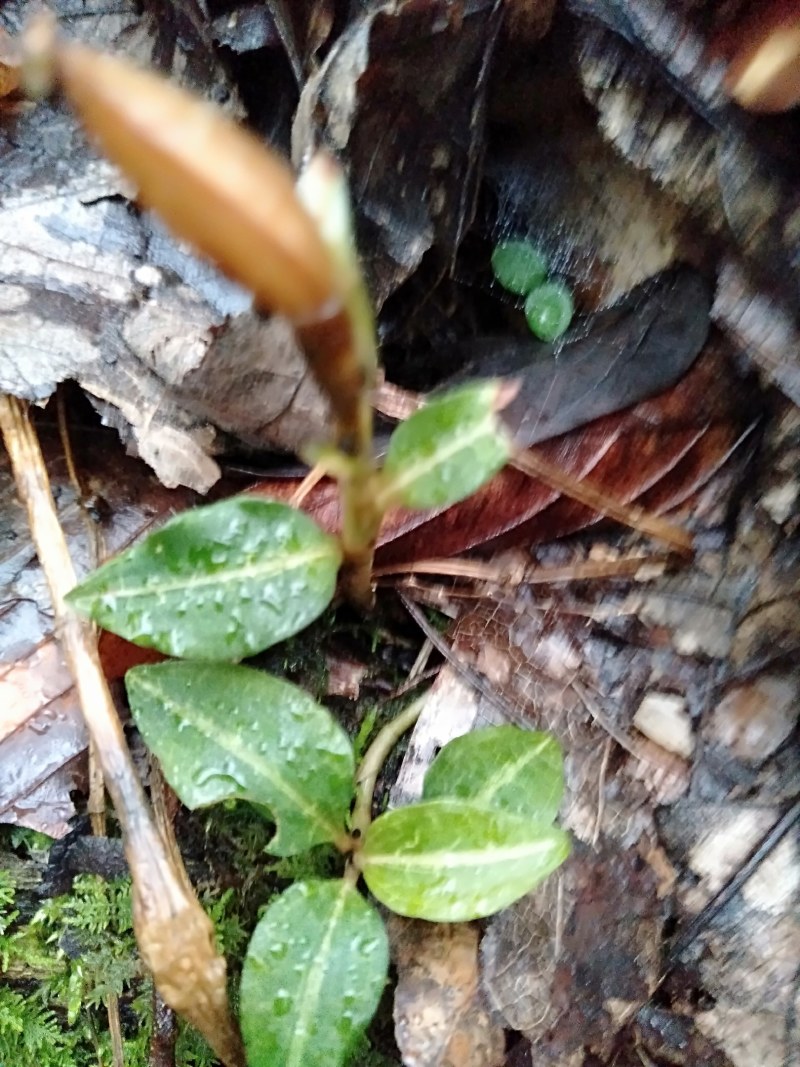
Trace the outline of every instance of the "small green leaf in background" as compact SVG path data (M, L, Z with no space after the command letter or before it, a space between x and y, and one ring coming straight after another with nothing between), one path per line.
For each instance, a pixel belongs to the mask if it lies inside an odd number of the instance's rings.
M511 442L496 413L502 383L491 380L454 389L436 397L396 428L390 440L383 472L385 502L421 509L450 505L469 496L497 472L509 458Z
M508 812L477 807L467 802L452 800L432 800L391 811L378 817L370 826L357 860L369 889L380 902L402 915L440 922L459 922L487 916L508 906L532 888L563 861L569 853L569 840L563 831Z
M491 259L492 270L497 280L503 288L518 295L526 295L530 290L544 281L548 270L548 263L542 253L527 240L508 240L497 245L492 254Z
M169 662L132 668L125 676L132 714L146 742L162 763L165 776L186 806L196 808L227 799L243 799L268 808L278 828L268 851L285 857L306 850L316 843L344 840L346 816L353 793L354 760L350 740L328 712L297 686L259 671L236 665Z
M425 800L447 798L469 801L475 805L528 816L544 823L552 822L557 813L563 792L563 758L559 744L551 734L525 730L512 725L501 725L472 731L449 742L432 763L425 777L423 796Z
M375 1012L385 984L388 968L388 944L383 922L375 909L347 881L312 881L295 883L267 908L252 937L243 968L241 987L241 1023L249 1067L337 1067L342 1061Z
M341 557L339 545L307 516L283 504L244 496L185 512L87 577L66 598L75 609L105 628L136 643L175 656L217 661L234 661L250 656L301 630L321 614L332 598Z

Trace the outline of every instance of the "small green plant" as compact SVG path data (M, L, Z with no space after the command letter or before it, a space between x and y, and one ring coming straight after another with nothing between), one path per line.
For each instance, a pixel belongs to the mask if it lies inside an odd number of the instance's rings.
M342 552L338 539L323 532L309 517L281 503L241 496L183 514L87 578L69 597L74 606L114 632L183 659L129 670L126 683L133 718L182 801L191 809L229 800L246 800L276 824L269 851L286 858L328 842L341 853L341 877L300 879L269 905L253 933L243 967L240 994L241 1025L250 1067L337 1065L344 1062L375 1011L387 977L388 949L382 918L356 887L361 877L379 902L404 915L449 923L485 916L513 902L559 865L568 853L567 835L552 825L562 790L561 754L552 737L507 726L480 731L448 744L431 767L422 802L370 819L373 775L367 772L387 754L379 733L357 773L352 743L333 717L306 692L284 680L231 662L261 651L308 625L333 599ZM491 383L459 389L421 410L395 431L383 470L374 475L374 498L380 508L398 500L410 506L441 505L466 495L505 460L507 446L492 411L497 387Z
M572 294L563 282L556 280L547 280L548 268L547 260L539 250L528 241L516 239L499 243L492 253L491 264L496 279L503 288L519 296L525 297L524 308L525 317L531 332L541 340L548 342L554 341L566 331L573 317L574 309Z
M302 630L329 605L338 586L354 603L370 608L373 547L383 518L389 508L444 508L471 495L507 462L513 446L497 415L509 393L497 380L468 385L433 399L394 431L382 467L373 457L371 391L378 360L374 319L354 246L345 178L330 158L315 157L295 187L289 168L249 137L174 86L76 44L63 44L53 52L54 71L91 132L138 184L141 198L254 293L259 307L288 314L335 416L334 444L313 451L318 466L340 484L342 523L338 536L324 531L307 515L282 503L245 495L182 514L87 578L67 598L72 608L127 639L181 659L130 670L125 680L134 719L178 795L190 809L233 800L249 802L276 826L268 849L277 857L293 857L325 843L339 851L336 877L301 877L269 904L255 928L246 953L240 988L241 1025L249 1067L337 1067L357 1045L383 991L389 966L383 918L358 887L362 880L377 900L401 915L452 923L489 915L518 899L566 858L569 839L553 822L562 791L561 753L552 737L507 726L491 728L450 743L433 763L421 802L371 818L373 787L383 761L412 716L405 713L379 733L356 771L352 742L326 709L289 682L237 663Z

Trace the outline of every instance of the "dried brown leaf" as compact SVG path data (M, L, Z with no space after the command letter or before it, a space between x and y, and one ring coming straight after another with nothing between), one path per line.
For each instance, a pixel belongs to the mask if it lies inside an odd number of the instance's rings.
M451 261L473 217L483 152L488 73L501 20L501 8L491 0L470 0L456 11L447 0L428 0L421 4L404 1L369 5L344 29L319 68L304 85L293 128L293 158L298 165L319 146L346 161L361 222L362 254L377 306L415 270L426 251L434 248Z
M585 480L613 514L616 504L636 505L658 517L683 504L714 478L730 457L748 424L742 412L743 389L728 369L725 347L715 338L685 377L672 389L617 414L605 416L537 447L536 452L550 471L564 471L562 489L546 485L513 468L507 468L466 501L438 513L396 511L389 514L381 530L376 560L379 567L456 554L475 547L497 547L550 540L599 521L599 513L569 498L569 485ZM326 529L336 530L340 521L336 486L323 481L308 494L302 506ZM252 491L288 500L297 485L265 481Z
M140 201L158 212L170 227L252 292L263 309L282 312L297 320L325 318L335 310L340 294L331 260L316 227L295 194L293 175L287 164L251 135L232 123L221 111L196 98L159 75L139 69L123 59L96 52L82 45L64 43L56 48L56 70L67 97L105 153L135 182Z

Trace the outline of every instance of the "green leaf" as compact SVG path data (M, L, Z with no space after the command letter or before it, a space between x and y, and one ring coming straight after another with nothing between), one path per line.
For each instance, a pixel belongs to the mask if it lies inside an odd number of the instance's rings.
M430 766L425 778L423 794L425 800L448 798L468 801L477 806L501 810L531 817L543 823L551 822L557 814L563 791L563 759L559 743L548 733L525 730L512 725L500 725L476 730L454 739L445 746Z
M547 261L541 252L529 242L524 240L511 240L499 244L494 250L491 257L491 263L494 275L500 284L507 290L519 295L525 295L535 286L541 284L546 278L548 267Z
M408 507L422 509L450 505L472 494L505 464L510 454L510 440L495 412L502 385L492 380L455 389L435 398L397 427L391 437L383 471L384 487L382 504L398 503Z
M335 720L302 689L268 674L241 666L170 662L132 668L125 677L133 716L146 741L161 762L168 781L190 809L229 799L244 799L269 809L278 828L268 851L281 856L299 853L318 843L345 839L344 823L353 793L354 760L350 740Z
M570 847L565 832L507 812L477 807L465 801L431 800L392 811L381 816L369 827L358 861L367 885L376 898L398 914L442 922L465 921L489 915L509 905L530 890L566 858Z
M388 966L388 943L382 920L376 911L348 881L316 881L298 882L268 906L252 937L244 964L241 985L241 1023L249 1067L337 1067L374 1014L386 981Z
M68 603L103 627L134 642L175 656L216 661L235 661L254 654L303 629L324 610L332 598L341 557L339 545L307 516L282 504L243 495L181 514L145 539L93 573L67 596Z

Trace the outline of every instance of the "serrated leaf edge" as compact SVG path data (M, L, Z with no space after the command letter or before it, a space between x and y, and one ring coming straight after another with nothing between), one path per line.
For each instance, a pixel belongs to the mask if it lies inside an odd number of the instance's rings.
M175 708L174 714L179 715L207 739L219 745L266 778L314 824L325 830L328 840L334 842L342 838L344 831L344 811L341 825L330 822L317 806L309 803L277 772L266 762L261 760L256 753L241 745L217 723L213 723L195 709L187 713L183 705L168 697L156 687L148 686L142 679L142 675L135 669L128 674L136 677L136 683L168 708ZM278 827L274 840L280 837L281 829L280 819L276 819ZM265 803L271 812L275 814L273 805Z
M304 1052L308 1023L319 1002L320 995L326 974L326 966L336 929L339 924L349 892L356 892L350 884L342 880L341 889L331 913L327 929L314 958L314 966L309 967L298 991L298 1000L301 1006L298 1012L286 1062L286 1067L302 1067L302 1056Z
M80 603L81 599L89 600L101 596L131 599L142 596L160 597L175 592L189 592L206 586L223 585L249 579L268 578L278 573L284 574L328 558L333 559L338 558L338 553L333 550L334 541L312 552L292 553L288 556L291 562L287 564L287 557L270 556L259 564L252 563L229 570L222 568L212 573L193 576L190 572L184 577L171 583L157 584L118 588L110 587L105 591L98 589L92 592L91 585L94 578L102 576L102 569L85 582L75 587L65 598L74 606ZM121 567L124 562L124 556L115 562Z

